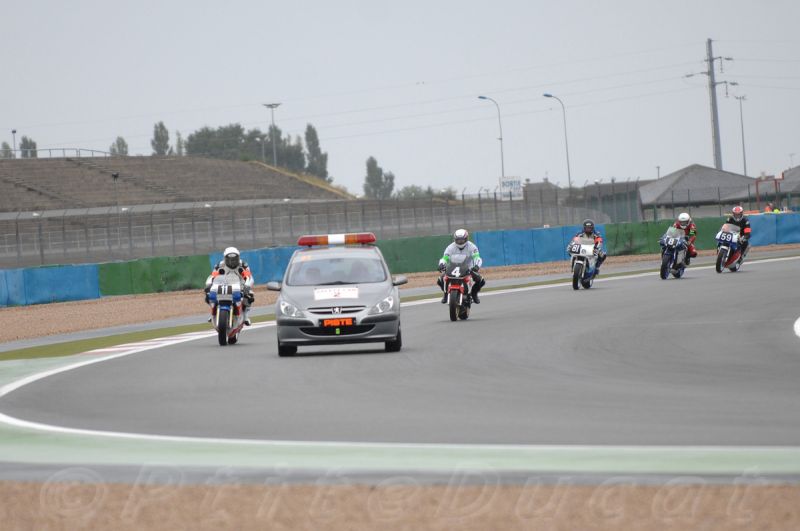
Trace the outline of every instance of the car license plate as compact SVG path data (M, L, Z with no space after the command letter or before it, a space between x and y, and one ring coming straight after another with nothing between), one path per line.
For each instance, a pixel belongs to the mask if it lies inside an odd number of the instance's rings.
M353 326L355 323L354 318L350 317L345 318L337 318L325 319L321 320L321 326L325 328L338 328L348 326Z

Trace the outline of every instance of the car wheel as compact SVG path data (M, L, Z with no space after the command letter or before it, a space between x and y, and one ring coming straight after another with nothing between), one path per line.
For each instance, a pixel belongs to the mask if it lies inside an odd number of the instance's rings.
M385 352L399 352L402 347L402 336L400 328L398 328L398 332L396 337L394 340L385 342Z

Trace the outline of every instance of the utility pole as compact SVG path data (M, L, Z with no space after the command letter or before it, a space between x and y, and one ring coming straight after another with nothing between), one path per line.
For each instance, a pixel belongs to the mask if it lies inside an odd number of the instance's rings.
M741 96L735 96L733 97L739 101L740 119L740 123L742 143L743 169L744 175L747 176L746 156L745 141L744 131L743 116L743 111L742 102L746 99L746 95Z
M716 86L714 66L714 58L712 48L712 38L707 39L707 57L708 69L707 71L711 110L712 130L712 137L715 169L722 170L721 148L720 143L719 120L717 103Z
M724 73L723 66L723 61L732 61L733 57L724 57L720 56L714 57L712 45L712 39L708 38L706 45L706 51L707 55L706 60L708 66L706 71L696 73L688 74L684 77L692 77L696 75L704 75L708 76L708 88L709 92L712 130L712 142L715 169L722 170L721 143L720 139L719 120L716 89L717 85L723 84L726 85L726 98L727 96L727 87L738 85L736 82L720 81L716 81L715 74L715 61L720 60L720 71Z
M276 127L275 129L274 112L275 108L281 105L281 103L271 103L262 105L271 110L271 125L270 136L272 144L273 150L273 166L277 167L277 148L275 135Z

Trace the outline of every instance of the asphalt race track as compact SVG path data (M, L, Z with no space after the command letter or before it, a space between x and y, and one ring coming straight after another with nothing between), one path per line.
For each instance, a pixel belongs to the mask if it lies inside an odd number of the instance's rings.
M437 302L412 305L403 308L404 349L399 353L383 353L382 343L355 348L301 348L298 358L277 357L274 326L246 332L237 346L220 348L212 337L145 352L60 373L25 386L0 399L0 411L16 418L67 427L152 434L299 441L341 441L435 443L635 445L800 445L800 341L792 327L800 312L797 284L800 259L745 264L741 272L718 274L712 268L690 269L684 279L661 281L656 274L597 282L592 290L575 292L567 285L507 293L487 293L468 322L449 322L446 307Z

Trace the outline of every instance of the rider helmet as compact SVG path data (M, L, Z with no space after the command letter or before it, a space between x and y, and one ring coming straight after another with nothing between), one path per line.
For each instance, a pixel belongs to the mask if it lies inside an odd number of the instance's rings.
M689 214L685 212L682 213L678 215L678 223L681 229L687 229L691 222L691 218Z
M231 269L237 269L241 263L239 250L234 247L227 247L224 252L224 262L227 267Z
M469 237L469 232L465 229L459 229L454 232L453 237L454 242L461 250L465 246L468 241Z
M590 235L593 234L595 230L595 226L594 221L590 219L587 219L583 221L583 231L586 235Z
M732 216L734 220L738 222L742 220L744 214L743 207L742 207L738 205L732 208Z

